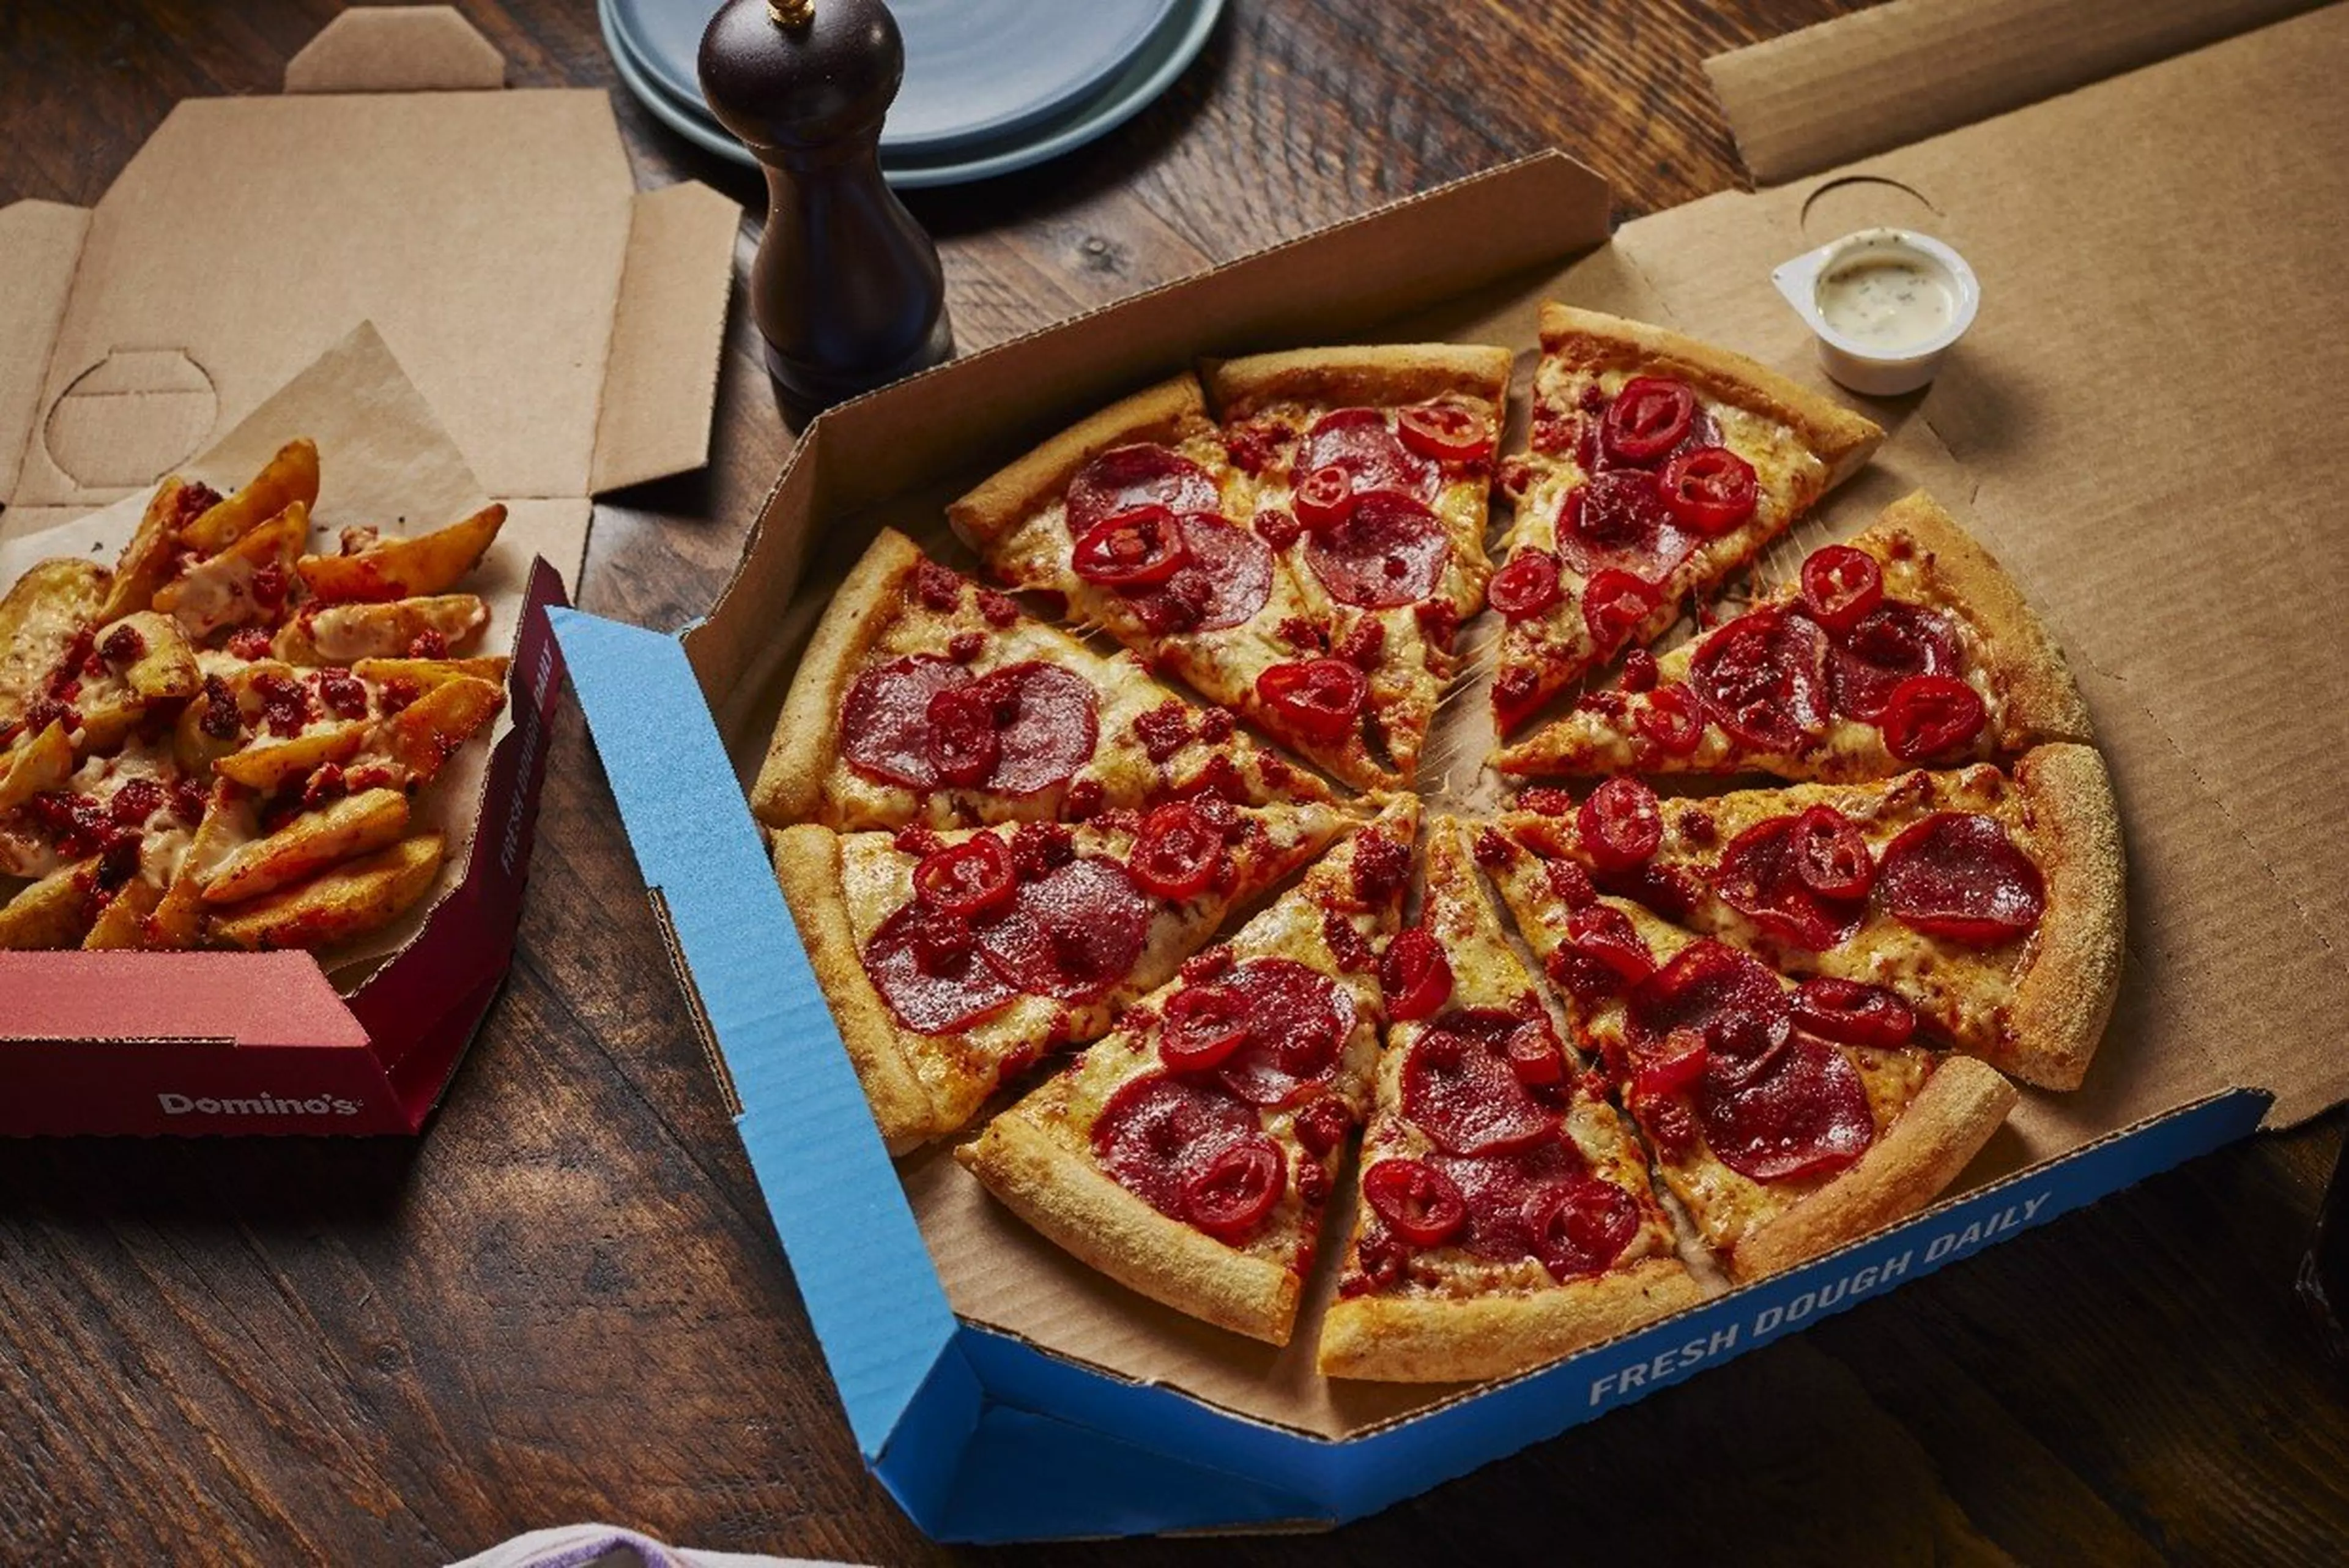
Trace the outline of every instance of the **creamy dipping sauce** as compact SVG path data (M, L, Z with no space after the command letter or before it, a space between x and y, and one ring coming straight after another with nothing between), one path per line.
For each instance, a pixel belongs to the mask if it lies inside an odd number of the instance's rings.
M1835 332L1872 348L1895 348L1923 344L1942 336L1953 320L1957 304L1950 280L1926 258L1898 251L1869 248L1839 262L1818 277L1815 297L1820 317Z

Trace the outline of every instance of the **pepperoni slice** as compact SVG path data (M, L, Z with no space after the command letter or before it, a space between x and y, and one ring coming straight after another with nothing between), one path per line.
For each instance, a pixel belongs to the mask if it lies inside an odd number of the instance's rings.
M1401 1158L1379 1161L1363 1173L1362 1194L1372 1210L1402 1240L1417 1248L1441 1246L1467 1221L1466 1203L1458 1185L1436 1168L1422 1160Z
M1886 701L1881 725L1888 749L1903 761L1922 762L1951 752L1970 742L1982 730L1987 716L1983 701L1971 686L1951 675L1922 675L1907 678L1894 686Z
M1822 732L1827 719L1827 697L1824 669L1829 648L1823 631L1806 618L1769 607L1735 618L1707 638L1692 660L1689 683L1713 719L1739 741L1761 750L1791 753Z
M1806 980L1797 989L1793 1004L1795 1019L1805 1028L1833 1042L1890 1049L1907 1044L1917 1029L1916 1014L1905 1001L1885 988L1824 975Z
M1702 535L1682 524L1667 506L1653 474L1639 468L1601 472L1568 493L1556 530L1557 554L1585 578L1612 567L1651 583L1660 582L1702 542Z
M1897 600L1882 602L1837 639L1826 669L1834 711L1868 723L1881 721L1894 688L1906 678L1923 675L1956 675L1960 660L1954 628L1940 612Z
M1789 815L1767 819L1745 830L1728 845L1713 877L1714 889L1721 898L1772 935L1809 951L1824 951L1848 939L1857 929L1865 906L1862 900L1826 897L1806 875L1806 836L1801 817Z
M1361 408L1335 410L1319 418L1307 432L1295 467L1302 474L1326 467L1337 467L1348 476L1355 492L1396 491L1423 500L1433 499L1438 472L1434 464L1407 451L1388 426L1385 415L1375 410Z
M1269 598L1275 560L1271 547L1259 536L1210 512L1180 513L1177 519L1186 559L1164 582L1124 593L1144 627L1155 634L1223 629L1249 621Z
M868 940L861 958L876 991L901 1023L918 1033L939 1034L968 1028L1001 1010L1019 994L978 958L967 922L917 902L904 907L887 919Z
M1216 512L1221 501L1214 478L1200 465L1165 447L1152 443L1139 443L1109 449L1081 467L1071 481L1066 495L1067 525L1072 537L1081 539L1104 522L1147 506L1162 507L1172 513Z
M1220 983L1241 997L1249 1023L1248 1039L1222 1064L1217 1076L1230 1093L1253 1105L1276 1106L1292 1103L1323 1085L1335 1071L1357 1020L1353 993L1304 964L1288 959L1252 959L1235 966Z
M1915 929L1972 946L1994 946L2034 929L2045 912L2045 887L2038 867L2015 846L2000 822L1983 815L1944 813L1909 827L1886 848L1878 869L1878 887L1887 909Z
M1459 1155L1503 1154L1529 1147L1555 1131L1557 1117L1537 1102L1510 1064L1507 1043L1520 1030L1544 1028L1537 1022L1490 1010L1459 1010L1442 1015L1411 1044L1399 1074L1403 1113L1442 1149Z
M1272 1211L1286 1187L1286 1161L1280 1147L1260 1133L1229 1144L1185 1176L1182 1186L1185 1217L1200 1231L1231 1244L1245 1240Z
M985 784L991 792L1030 795L1062 784L1093 756L1098 738L1098 700L1093 685L1069 670L1040 661L1024 661L1001 668L975 681L971 691L988 702L996 726L997 759Z
M1412 496L1383 490L1360 493L1351 513L1342 521L1313 535L1306 545L1305 556L1313 571L1334 597L1347 604L1373 608L1392 607L1425 598L1437 588L1450 557L1451 543L1448 532L1431 509Z
M1225 1150L1262 1136L1257 1114L1211 1085L1154 1074L1130 1081L1113 1094L1093 1127L1092 1147L1107 1173L1163 1213L1186 1220L1185 1179L1206 1166Z
M1025 991L1071 1000L1091 1000L1127 976L1141 953L1151 913L1150 903L1119 863L1098 857L1079 857L1020 883L1004 914L978 930L978 952L1000 979Z
M1389 1019L1398 1021L1416 1021L1433 1016L1449 999L1454 978L1442 945L1425 928L1415 927L1398 933L1381 959L1380 977Z
M1726 1076L1716 1070L1723 1061L1717 1052L1698 1097L1698 1115L1711 1152L1732 1169L1759 1182L1822 1177L1849 1166L1872 1146L1876 1131L1865 1088L1856 1070L1836 1046L1795 1030L1766 1055Z
M1628 999L1627 1019L1633 1044L1661 1043L1676 1030L1693 1030L1716 1045L1740 1028L1782 1033L1791 1017L1790 1003L1775 975L1754 958L1711 939L1702 939L1687 946L1667 964L1633 989Z
M1467 1223L1453 1241L1475 1255L1501 1262L1537 1255L1534 1231L1528 1222L1552 1191L1589 1179L1587 1163L1572 1145L1554 1132L1516 1151L1483 1157L1464 1157L1439 1152L1430 1153L1424 1163L1461 1192Z
M966 669L946 658L916 654L862 671L843 706L840 733L843 756L855 771L885 783L919 790L932 789L939 783L931 753L930 703L939 692L968 684L973 679Z

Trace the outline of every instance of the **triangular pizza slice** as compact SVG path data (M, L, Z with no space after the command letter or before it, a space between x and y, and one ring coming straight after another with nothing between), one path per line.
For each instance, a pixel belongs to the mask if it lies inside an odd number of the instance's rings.
M1897 995L1940 1040L2041 1087L2076 1088L2087 1072L2117 986L2125 924L2124 866L2116 804L2101 757L2089 747L2057 742L2027 752L2007 774L1987 763L1860 784L1801 784L1663 801L1628 775L1608 781L1577 806L1557 792L1527 792L1529 810L1504 820L1507 832L1541 857L1577 864L1604 889L1642 899L1668 918L1754 952L1786 972L1883 988Z
M1645 1154L1620 1116L1564 1050L1534 981L1509 944L1470 857L1470 826L1447 820L1428 834L1421 922L1391 943L1381 963L1389 1023L1360 1163L1361 1200L1338 1290L1320 1329L1317 1366L1326 1376L1392 1381L1476 1380L1515 1375L1695 1303L1702 1293L1675 1251L1675 1230L1651 1193Z
M1745 566L1873 452L1883 433L1872 421L1741 356L1650 325L1551 303L1543 305L1528 452L1503 463L1499 488L1514 507L1504 560L1486 593L1506 625L1492 692L1496 724L1504 735L1518 728L1552 696L1626 649L1650 644L1678 618L1684 597L1709 591Z
M1221 362L1206 373L1208 400L1220 420L1231 465L1244 477L1254 530L1275 546L1312 611L1310 618L1278 628L1294 660L1336 658L1361 670L1368 683L1361 715L1373 753L1387 758L1406 783L1415 775L1433 713L1459 663L1453 646L1458 626L1481 607L1490 568L1485 546L1495 452L1505 419L1512 356L1504 348L1423 343L1293 350Z
M1998 1130L2019 1097L2013 1085L1984 1064L1926 1047L1899 1000L1868 988L1811 980L1798 987L1746 952L1671 925L1632 900L1598 893L1573 862L1545 863L1489 827L1478 845L1520 929L1567 1000L1580 1047L1596 1060L1653 1150L1662 1179L1735 1281L1775 1273L1906 1217L1938 1196Z
M1240 908L1319 853L1355 821L1329 804L1240 808L1206 797L1139 811L1111 809L1083 823L1025 822L1013 826L940 832L922 826L843 835L812 823L781 830L773 840L777 876L885 1141L895 1153L962 1127L1004 1080L1050 1050L1100 1036L1127 1002L1166 981Z
M1920 491L1891 505L1860 535L1811 551L1795 579L1767 592L1747 611L1651 661L1634 654L1619 688L1585 694L1571 711L1494 756L1498 768L1517 774L1757 772L1820 783L1887 777L1923 763L1941 766L2014 755L2045 741L2092 742L2090 721L2063 655L2003 568L1943 509Z
M1085 1263L1174 1309L1271 1345L1287 1344L1345 1146L1367 1108L1381 1012L1376 954L1395 930L1409 874L1417 799L1400 798L1225 942L1194 957L1175 980L1127 1010L1118 1030L990 1122L980 1137L957 1148L956 1157L1016 1214Z
M1195 706L1153 678L1132 651L1104 657L1069 634L1023 614L1013 600L926 557L904 535L885 528L834 595L800 664L750 798L758 816L777 828L810 821L842 829L895 828L916 822L940 828L1030 819L1078 821L1103 811L1204 795L1240 804L1329 800L1328 784L1239 732L1227 711Z

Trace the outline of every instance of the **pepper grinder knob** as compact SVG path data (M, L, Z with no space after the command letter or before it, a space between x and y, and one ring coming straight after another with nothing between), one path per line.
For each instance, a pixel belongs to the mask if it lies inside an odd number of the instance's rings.
M954 351L936 244L885 183L877 155L882 121L902 82L905 52L898 26L882 0L730 0L713 16L699 45L698 77L711 111L763 165L769 190L769 212L750 275L752 312L765 343L768 369L788 402L810 412L944 360Z

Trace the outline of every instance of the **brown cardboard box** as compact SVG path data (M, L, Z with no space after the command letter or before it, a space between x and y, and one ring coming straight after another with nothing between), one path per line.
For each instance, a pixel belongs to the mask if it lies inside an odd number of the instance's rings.
M2349 651L2331 627L2349 571L2338 528L2349 459L2327 428L2349 381L2348 286L2335 258L2349 233L2349 7L2250 29L2279 6L1960 5L1909 1L1715 66L1733 120L1780 183L1711 198L1608 232L1604 182L1560 154L1534 158L1084 316L833 410L809 430L766 504L735 579L683 647L741 778L750 777L812 620L876 525L892 524L958 560L938 516L946 499L1051 430L1196 358L1335 340L1492 340L1516 348L1521 419L1538 301L1548 296L1670 323L1822 386L1807 332L1770 285L1772 265L1865 223L1900 221L1955 244L1982 276L1982 317L1928 392L1866 406L1892 436L1798 543L1854 531L1892 497L1925 486L1990 543L2049 619L2079 673L2121 794L2130 861L2131 934L2119 1007L2088 1083L2073 1095L2033 1092L1938 1209L1899 1229L1929 1264L2194 1150L2178 1130L2240 1089L2272 1093L2266 1125L2290 1125L2349 1096L2349 1058L2332 1044L2349 1001L2340 954L2344 812L2331 762L2349 737ZM1097 1276L1009 1217L935 1148L898 1166L920 1237L956 1317L1052 1357L1066 1376L1013 1375L997 1352L966 1351L986 1409L1015 1407L1173 1459L1291 1486L1333 1518L1379 1505L1500 1450L1489 1433L1554 1430L1703 1361L1723 1340L1635 1363L1606 1345L1503 1390L1333 1386L1311 1373L1312 1307L1286 1351L1249 1344L1155 1306ZM777 1207L776 1219L856 1420L867 1421L884 1332L850 1321L854 1269L816 1251L821 1223ZM1868 1242L1816 1265L1832 1295L1785 1277L1744 1288L1690 1314L1736 1350L1894 1276L1854 1266ZM1078 1528L1079 1508L941 1490L925 1494L925 1525L986 1538ZM1489 1409L1485 1432L1403 1485L1382 1472L1417 1415ZM1215 1428L1226 1446L1265 1428L1355 1444L1216 1449L1159 1406L1095 1386L1163 1386L1245 1420ZM788 1161L789 1109L746 1089L744 1135L755 1161ZM798 1081L809 1064L768 1038L731 1064L736 1083ZM903 1498L947 1463L883 1446L867 1448ZM688 939L689 981L743 1012L746 976L705 966ZM983 1428L964 1453L965 1477L1014 1473ZM2012 1193L2013 1209L1942 1236L1936 1216ZM1747 1334L1716 1310L1744 1297ZM1199 1519L1165 1504L1149 1528Z

